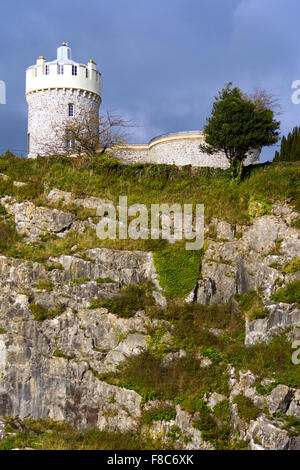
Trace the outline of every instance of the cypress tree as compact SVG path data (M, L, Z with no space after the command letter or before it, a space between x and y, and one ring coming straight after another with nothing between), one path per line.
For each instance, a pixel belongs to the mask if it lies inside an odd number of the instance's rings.
M276 162L287 161L291 161L291 162L300 160L300 127L294 127L292 132L289 132L287 137L283 136L281 141L280 152L276 151L273 161Z

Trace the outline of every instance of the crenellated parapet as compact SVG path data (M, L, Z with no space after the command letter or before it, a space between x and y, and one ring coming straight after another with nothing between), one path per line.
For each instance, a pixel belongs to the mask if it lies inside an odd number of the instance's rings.
M29 67L26 71L26 98L28 105L28 158L35 158L39 155L44 156L55 153L65 153L74 147L74 141L68 138L68 129L75 123L83 122L92 114L95 124L95 133L99 111L99 107L101 103L101 75L97 68L96 63L92 60L86 65L74 61L71 57L71 50L65 42L57 50L57 59L48 62L42 55L37 59L36 64Z

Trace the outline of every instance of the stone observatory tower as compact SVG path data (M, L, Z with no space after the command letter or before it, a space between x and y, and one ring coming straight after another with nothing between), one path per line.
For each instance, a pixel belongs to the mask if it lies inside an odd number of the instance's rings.
M36 64L26 69L26 99L28 103L28 158L35 158L39 155L44 156L56 153L65 153L74 146L74 142L68 135L68 125L82 121L89 115L93 115L95 123L98 118L101 99L101 73L97 71L95 62L91 59L88 65L79 64L71 59L71 50L65 42L57 50L57 59L49 62L42 56L38 58Z

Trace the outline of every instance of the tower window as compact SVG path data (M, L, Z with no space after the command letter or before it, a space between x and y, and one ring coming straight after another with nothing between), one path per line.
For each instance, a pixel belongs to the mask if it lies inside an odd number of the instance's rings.
M77 66L73 65L72 66L72 74L73 76L77 76Z
M45 74L48 75L49 75L50 71L49 65L46 65L45 68Z
M87 68L86 69L86 78L89 78L89 72Z
M36 67L34 71L35 77L37 77L37 69Z
M68 113L69 117L74 117L74 104L69 104L68 107Z
M62 75L63 73L64 75L64 65L60 64L58 66L58 74Z

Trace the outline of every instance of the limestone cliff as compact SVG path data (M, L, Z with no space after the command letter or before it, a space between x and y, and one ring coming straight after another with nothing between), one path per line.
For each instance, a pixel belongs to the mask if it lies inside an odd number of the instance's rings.
M216 446L196 423L201 421L201 410L187 411L181 402L144 396L136 391L104 379L117 372L131 359L147 352L153 352L154 345L163 351L162 367L167 367L192 353L171 342L174 335L172 322L147 315L147 309L139 308L133 315L126 318L103 307L89 308L95 298L111 300L121 297L123 287L154 282L152 303L157 308L168 309L160 287L151 252L120 250L98 247L79 252L75 245L70 253L52 257L45 263L0 255L0 416L29 417L64 421L79 429L90 427L119 432L131 431L172 440L175 447L190 449L212 449ZM299 230L291 223L299 215L287 205L274 205L272 214L256 217L249 226L235 225L215 219L207 229L207 240L198 283L186 301L204 305L232 303L235 309L243 309L242 295L255 291L261 319L245 310L245 346L250 347L261 342L268 343L279 333L288 331L289 342L299 338L300 311L297 302L277 302L272 300L275 293L300 279L297 261L300 257ZM263 380L250 370L240 370L231 364L226 364L228 395L211 390L201 396L201 403L209 415L219 403L228 402L230 414L228 441L243 440L250 449L300 449L300 438L293 424L288 429L285 417L293 418L295 424L300 422L300 388L276 382L272 375ZM18 232L24 234L24 243L30 244L49 234L62 239L69 233L95 227L92 218L80 222L65 208L37 207L29 201L20 202L10 197L5 197L0 201L14 221ZM197 373L205 375L214 361L221 361L210 353L190 358L200 364ZM147 423L142 417L157 409L164 410L170 407L175 410L171 419L155 419ZM243 399L249 399L257 412L248 420L240 412ZM47 200L64 200L66 204L72 202L72 194L54 189ZM88 198L75 201L84 207L96 207L101 201ZM210 328L211 337L225 337L227 333L220 328ZM153 340L153 331L163 326L165 335ZM33 306L39 306L46 319L37 318ZM0 439L6 436L0 421ZM258 383L263 392L259 393L255 387ZM164 347L170 343L172 348Z

